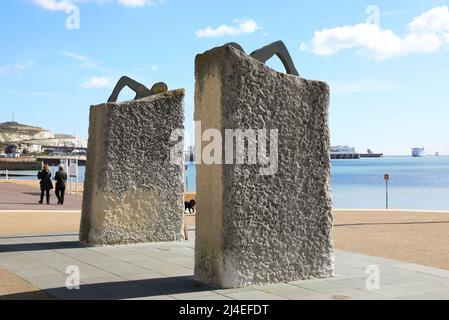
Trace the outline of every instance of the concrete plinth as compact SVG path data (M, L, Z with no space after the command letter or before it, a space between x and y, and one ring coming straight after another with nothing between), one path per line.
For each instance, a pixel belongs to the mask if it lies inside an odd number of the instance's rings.
M197 279L227 288L240 287L317 278L332 277L334 272L334 254L331 233L332 226L330 176L330 139L328 119L329 87L325 82L304 80L298 77L277 72L229 45L211 50L196 57L195 121L201 121L201 134L210 129L218 129L222 134L221 149L226 150L225 138L227 129L257 130L266 129L278 134L278 151L277 164L272 161L272 173L261 171L267 165L236 164L236 151L232 156L235 164L198 164L197 169L197 215L195 261L195 275ZM207 156L211 149L210 142L199 142L197 132L197 149L200 145ZM267 145L267 155L270 151L270 141ZM257 159L262 160L260 151ZM228 153L222 159L230 158Z
M183 195L184 190L183 173L183 139L172 141L172 134L175 130L184 128L184 90L176 90L133 101L103 104L91 107L88 152L80 233L80 241L96 245L106 245L151 242L177 241L183 239L183 214L184 210Z

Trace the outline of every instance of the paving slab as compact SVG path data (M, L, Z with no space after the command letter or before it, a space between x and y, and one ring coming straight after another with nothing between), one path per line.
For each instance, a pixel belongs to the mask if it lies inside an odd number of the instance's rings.
M193 273L193 243L189 242L145 244L110 247L91 247L80 245L77 241L77 233L0 238L0 266L17 277L57 299L78 300L86 299L161 300L224 300L228 299L245 300L350 300L388 300L392 299L421 300L433 299L442 300L449 300L449 279L445 270L404 263L397 261L340 251L336 251L336 277L237 289L223 289L205 284L195 280ZM67 278L65 272L68 265L78 266L80 270L80 290L68 290L65 286ZM370 291L365 284L370 275L367 271L375 265L379 271L379 289ZM31 296L33 292L8 294L0 298L10 299Z
M267 293L275 295L283 298L295 300L310 296L314 296L316 297L320 296L317 292L307 289L302 288L291 284L279 284L275 285L259 287L258 289ZM321 298L325 299L327 297L321 294Z
M241 292L237 293L223 294L227 297L237 300L288 300L287 298L262 291L258 290L252 290L254 291Z

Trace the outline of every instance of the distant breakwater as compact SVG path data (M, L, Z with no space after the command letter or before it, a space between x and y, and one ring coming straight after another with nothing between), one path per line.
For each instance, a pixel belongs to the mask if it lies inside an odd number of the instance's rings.
M43 162L38 160L35 158L28 158L24 159L19 158L15 159L0 159L0 170L4 171L5 170L17 171L26 170L41 170L43 165Z

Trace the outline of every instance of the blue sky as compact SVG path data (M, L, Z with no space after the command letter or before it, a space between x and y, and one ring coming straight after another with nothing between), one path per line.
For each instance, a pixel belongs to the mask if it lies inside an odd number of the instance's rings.
M338 1L249 0L211 1L161 0L72 0L81 13L79 29L66 28L67 8L73 9L68 2L57 0L1 0L0 5L0 96L0 122L10 121L14 112L16 121L61 132L87 137L89 106L106 101L120 75L128 75L149 86L162 80L172 88L185 88L187 92L186 105L186 128L193 131L194 55L230 41L237 41L249 52L273 41L282 39L287 45L302 77L327 81L332 89L330 115L333 144L349 144L362 151L368 148L388 154L409 154L411 146L425 146L429 152L439 151L449 155L449 89L449 0ZM274 68L281 70L280 64L275 60L269 63ZM129 92L122 95L121 99L131 98Z

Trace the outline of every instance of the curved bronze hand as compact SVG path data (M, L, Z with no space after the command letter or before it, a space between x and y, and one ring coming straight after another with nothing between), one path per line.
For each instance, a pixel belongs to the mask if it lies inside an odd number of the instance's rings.
M263 63L265 63L275 55L277 55L283 64L285 68L287 73L292 75L299 76L299 74L296 68L289 52L285 44L281 41L277 41L257 50L250 54L250 56ZM237 43L233 42L225 44L235 48L243 52L245 52L243 48Z
M290 54L285 44L281 41L277 41L253 52L250 56L254 58L263 63L265 63L276 54L282 62L285 68L287 73L292 75L299 76L299 74L296 69Z

